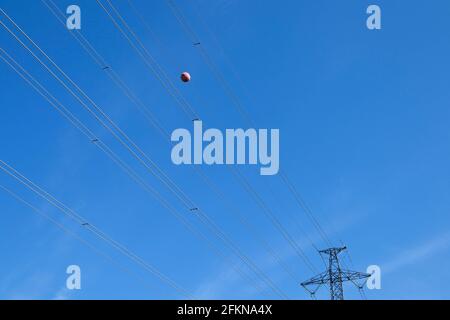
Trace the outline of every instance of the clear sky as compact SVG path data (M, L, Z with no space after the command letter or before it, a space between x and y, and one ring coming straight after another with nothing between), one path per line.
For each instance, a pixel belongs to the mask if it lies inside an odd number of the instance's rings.
M347 266L361 272L374 263L382 269L382 290L366 291L369 299L416 299L449 298L450 192L449 74L450 38L448 22L450 3L444 0L430 2L398 0L353 1L175 0L230 86L259 128L279 128L281 137L281 170L287 173L334 244L344 243L349 247L352 263L345 259ZM240 261L216 239L212 241L225 250L227 259L219 258L204 242L195 237L156 200L135 183L23 81L4 63L0 62L0 124L1 158L188 290L203 298L277 298L271 293L264 296L233 270ZM170 157L171 147L155 130L40 1L0 0L1 6L128 135L201 207L258 267L292 299L309 299L298 283L313 275L225 166L202 167L231 203L245 216L294 273L295 281L281 268L189 166L173 166ZM0 298L85 299L182 298L176 291L99 241L4 173L0 173L1 183L108 254L129 272L125 272L0 190ZM132 12L127 0L112 0L178 89L210 128L248 127L164 1L132 1L144 17L151 34ZM82 13L82 32L133 91L149 107L167 131L193 127L172 98L127 43L95 1L78 0ZM262 177L257 167L247 166L239 168L319 271L325 267L307 238L323 249L326 245L278 176ZM0 30L0 46L15 58L124 159L196 226L201 226L198 217L184 209L173 195L121 147L4 29ZM366 7L374 3L382 8L382 31L369 31L366 27ZM65 289L66 267L75 264L82 268L82 290L72 291ZM181 71L190 71L193 81L186 85L178 79ZM346 298L359 298L358 291L346 285ZM76 1L55 0L62 11ZM324 287L317 297L327 298Z

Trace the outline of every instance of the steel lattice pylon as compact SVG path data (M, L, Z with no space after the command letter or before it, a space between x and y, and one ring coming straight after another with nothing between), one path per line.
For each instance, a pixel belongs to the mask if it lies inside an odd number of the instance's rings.
M363 285L358 285L357 280L364 280L364 282L372 275L365 273L347 270L341 268L338 257L339 253L347 249L346 247L340 247L336 248L330 248L319 251L320 254L324 254L328 256L328 267L326 271L300 284L313 296L322 285L328 285L330 290L330 296L331 300L344 300L343 283L344 282L350 281L356 285L361 289Z

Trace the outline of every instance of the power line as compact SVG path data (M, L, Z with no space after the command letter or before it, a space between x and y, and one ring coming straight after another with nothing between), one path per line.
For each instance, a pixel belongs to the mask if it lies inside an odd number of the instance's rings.
M175 16L178 21L182 26L186 33L191 39L192 43L199 51L203 59L223 88L225 92L229 97L242 117L249 123L250 123L252 127L257 127L253 121L244 107L240 101L238 97L231 88L220 71L215 65L213 61L210 57L199 38L187 22L177 5L171 0L166 0L166 2L172 10Z
M201 240L213 249L215 253L226 260L229 260L227 256L219 249L207 238L200 232L194 229L191 224L154 189L146 183L127 165L99 139L94 139L97 140L96 145L115 163L140 186L147 192L153 196L190 231ZM64 112L68 111L44 88L38 83L40 89L28 79L18 72L18 70L7 61L5 60L3 56L0 56L11 67L39 93L54 107L83 133L86 131L86 127L78 128L77 123L78 119L73 120L70 115L68 117ZM242 276L249 279L253 283L253 279L249 278L247 275L242 273L239 267L233 266L234 269ZM50 98L53 99L59 104L59 107L63 107L65 111L61 111ZM256 290L261 290L258 284L254 283ZM4 52L3 49L0 48L0 52ZM41 87L44 91L44 94L41 90ZM91 132L89 136L93 136Z
M133 157L137 160L154 176L173 192L176 197L189 209L195 207L183 191L157 166L155 162L134 143L131 139L76 83L49 57L2 9L0 10L14 25L45 57L62 75L82 95L105 120L99 117L70 87L59 77L22 41L0 20L0 23L37 61L42 66L82 105L103 127L109 131L118 142L130 152ZM150 165L146 162L150 162Z
M295 252L311 271L315 273L316 269L309 259L302 250L297 243L282 225L278 218L274 214L264 201L254 190L249 183L244 180L242 175L237 168L233 170L233 171L238 179L243 183L247 190L253 197L258 204L263 210L266 216L272 223L282 235L287 242L293 247Z
M192 210L192 208L198 208L178 186L147 156L108 116L73 80L26 34L4 11L0 9L2 12L16 27L50 62L93 106L95 110L99 112L106 119L107 123L103 120L59 77L22 41L1 21L2 26L29 52L67 91L106 129L112 134L114 138L118 141L154 176L159 180L185 205L188 210ZM228 238L216 224L209 218L204 211L199 209L197 212L200 220L212 232L243 261L246 266L251 270L277 294L282 297L286 297L278 287L240 250L232 240ZM141 158L141 156L151 163L150 167L146 161ZM109 123L114 129L110 128ZM133 149L128 144L132 145Z
M152 29L148 23L145 19L145 18L141 13L136 7L131 0L127 0L128 4L133 11L135 15L139 18L140 22L143 24L147 31L151 36L156 43L157 43L159 48L163 48L163 44L161 43L160 39L157 35Z
M233 213L237 216L242 225L248 229L261 244L264 249L274 258L275 262L279 264L284 271L293 279L297 279L290 267L284 263L277 251L272 248L266 240L262 237L260 237L254 227L248 219L240 213L240 211L233 202L229 201L226 197L209 178L205 175L201 169L197 169L200 175L208 186L210 186L225 205Z
M10 56L0 47L0 58L8 65L23 79L46 100L67 120L77 129L91 141L96 141L95 144L128 175L154 197L167 209L177 217L184 225L193 230L190 226L188 221L174 208L153 188L149 185L130 167L115 153L87 127L44 87Z
M84 125L63 105L52 95L20 65L7 54L4 50L0 48L0 53L2 53L12 61L8 61L2 54L0 57L34 89L50 103L50 104L91 141L96 140L95 144L102 151L117 165L134 181L147 192L154 197L192 233L211 248L215 254L227 261L230 259L218 248L202 233L194 228L188 220L163 197L153 188L149 185L115 153L105 144L99 139ZM232 267L244 278L249 280L254 285L257 290L262 291L258 284L237 266Z
M151 55L145 46L136 34L131 28L122 16L109 0L106 1L113 11L118 17L121 22L131 35L135 41L139 46L143 52L140 51L136 45L125 32L120 26L119 24L109 11L101 2L102 1L96 0L102 8L107 14L115 26L119 31L127 40L138 54L144 61L148 66L153 66L150 68L153 73L157 73L154 66L155 65L171 86L171 87L175 88L168 78L163 69L158 65L156 61ZM297 245L297 248L294 248L298 254L301 250ZM159 80L162 77L158 74L156 74ZM186 101L184 98L181 100ZM150 59L150 62L147 60ZM291 244L293 243L291 240Z
M294 197L297 203L303 210L306 214L317 231L322 238L325 243L331 247L332 243L328 236L315 216L310 208L306 203L302 197L288 177L284 172L280 172L280 176Z
M254 121L250 118L248 113L238 97L234 92L219 69L216 65L206 49L203 45L196 45L198 44L202 44L202 42L196 33L187 21L179 6L172 0L165 0L175 17L180 24L190 40L199 51L205 63L210 69L238 111L247 122L254 126ZM330 246L332 245L331 241L309 207L307 205L288 178L287 174L280 170L280 177L291 193L299 206L307 216L310 221L316 229L324 242ZM231 60L227 58L224 50L222 48L222 53L231 64ZM215 37L217 43L219 41ZM208 31L212 34L212 31Z
M135 277L141 281L144 280L144 282L147 286L147 279L120 264L109 255L105 253L99 249L93 244L82 237L75 232L71 230L63 224L44 212L25 200L17 194L8 188L0 184L0 188L7 194L19 202L30 208L34 212L39 216L47 220L60 229L69 236L75 239L90 249L96 254L109 262L119 269Z
M102 8L107 14L114 25L124 37L125 37L132 47L144 61L148 65L150 65L149 61L146 59L146 55L150 59L152 64L156 64L159 71L165 76L166 80L170 83L172 87L175 87L167 77L162 68L151 55L145 46L136 34L131 28L122 16L109 0L106 1L118 17L124 26L139 45L143 51L142 53L135 44L120 26L119 24L113 16L103 4L98 0L96 0ZM296 253L300 256L302 260L308 260L302 249L296 244L295 240L289 240L288 242L293 248ZM242 178L238 180L245 190L249 191L250 194L257 193L254 188L250 185L243 175ZM278 229L282 228L283 230L284 237L289 234L287 230L281 225L273 225ZM155 73L155 67L150 68L153 73ZM240 181L246 181L247 185L244 184ZM312 263L307 264L311 269ZM156 74L159 80L161 75ZM183 96L183 101L187 101L186 100ZM289 236L291 239L293 238Z
M177 88L172 83L164 71L140 40L114 6L107 0L108 4L117 15L119 19L135 41L131 39L110 12L100 0L95 0L107 15L112 22L115 28L121 33L150 70L156 77L165 89L175 100L185 113L191 120L199 118L195 111L186 99L181 94Z
M270 211L269 213L270 220L279 231L281 232L283 236L294 249L296 252L309 268L311 268L312 264L303 252L289 234L285 228L281 225ZM259 206L261 206L264 212L268 212L267 207L262 201L261 203L261 198L255 190L245 178L241 175L238 180L243 187L253 196L259 197L259 200L256 201ZM215 74L224 80L219 73ZM236 97L232 97L237 103ZM210 66L214 66L210 63L209 64ZM201 42L195 42L199 44ZM231 91L227 91L231 93ZM261 205L262 202L262 206Z
M290 269L283 263L276 250L272 249L270 245L262 238L258 236L256 231L249 221L238 211L234 205L230 205L231 202L227 200L225 196L217 187L206 175L201 168L195 171L205 183L208 188L220 198L231 211L230 212L237 216L239 222L261 243L263 247L283 269L287 272L289 276L295 279L295 277ZM114 72L114 70L110 64L105 62L105 60L92 45L77 29L72 32L68 32L80 43L82 47L97 64L101 67L104 65L109 65L108 71ZM47 1L53 5L51 7L46 0L41 0L49 9L54 16L64 25L62 18L64 17L63 13L59 10L51 0ZM133 103L138 98L132 93L130 88L120 78L120 76L115 73L115 78L119 79L117 82L112 79L118 86L118 82L128 89L122 90ZM165 132L165 128L159 125L157 129L161 128L160 133L164 132ZM155 122L159 121L152 115ZM165 134L163 133L163 138L167 138ZM132 5L131 0L129 5Z
M130 88L114 69L85 37L79 30L68 31L68 32L80 45L83 49L100 68L105 71L108 76L114 83L124 94L137 108L165 140L170 140L170 135L160 122L155 116L150 109L140 98L136 96ZM41 0L42 2L62 25L65 27L65 15L55 4L52 0Z
M179 292L184 296L189 298L193 298L193 295L188 291L179 285L152 265L148 263L142 258L120 243L109 236L100 229L88 221L74 210L69 208L40 187L3 161L0 159L0 169L33 192L48 202L78 224L84 226L89 231L98 237L139 265Z

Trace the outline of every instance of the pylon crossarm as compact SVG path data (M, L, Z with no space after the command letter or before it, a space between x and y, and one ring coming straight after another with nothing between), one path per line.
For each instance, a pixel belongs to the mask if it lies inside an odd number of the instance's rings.
M338 254L342 251L346 250L347 249L344 245L344 247L336 248L329 248L324 250L320 250L319 253L322 254L322 253L325 254L329 255L334 254Z
M342 270L341 272L341 276L343 281L352 281L352 282L357 280L366 279L370 277L371 275L367 273L358 272L349 270Z
M303 286L315 285L320 284L318 285L326 284L329 280L329 276L328 272L324 272L320 274L319 274L300 284Z

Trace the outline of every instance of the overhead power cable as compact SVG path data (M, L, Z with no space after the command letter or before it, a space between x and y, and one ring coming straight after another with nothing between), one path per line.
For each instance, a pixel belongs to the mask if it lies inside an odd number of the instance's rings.
M0 189L20 203L28 207L39 216L47 220L68 235L81 243L103 259L106 260L119 269L124 272L131 275L140 281L140 283L144 283L150 287L148 283L148 279L143 277L139 274L122 265L109 255L104 252L96 247L95 245L67 227L62 223L52 217L48 214L39 209L8 188L0 184ZM153 290L154 288L152 285L151 287Z
M125 37L132 47L144 61L147 65L149 64L148 60L157 65L158 69L164 74L165 74L162 68L158 65L156 61L151 55L148 50L143 43L125 20L118 10L112 5L111 1L107 0L105 1L109 6L114 13L118 16L118 20L122 23L124 27L123 29L119 23L113 15L100 0L96 0L102 8L107 14L115 26L124 37ZM287 241L292 246L294 250L299 256L303 260L308 259L306 254L300 252L304 251L297 245L295 245L296 240L290 237L294 241ZM243 179L247 181L247 185L243 185L243 187L246 191L252 189L255 194L256 190L250 185L243 175L239 182ZM284 235L289 234L287 230L282 226L281 227L284 229ZM124 29L125 28L131 36L127 35ZM140 49L134 44L138 43L141 49ZM310 268L313 264L310 262L308 267ZM155 72L153 67L151 68L152 72ZM166 80L170 83L170 78ZM280 226L276 226L275 226L278 230ZM134 41L131 39L133 37ZM157 75L158 79L160 77Z
M206 186L222 201L232 214L236 216L238 221L245 227L256 240L260 242L265 251L267 251L274 261L279 264L287 274L297 282L298 278L294 276L292 271L282 260L279 256L276 250L272 249L270 245L260 236L249 220L242 215L235 205L229 205L232 203L226 197L224 193L211 180L201 168L195 168L196 172L205 183ZM73 30L68 32L70 33L98 66L103 69L105 65L109 66L107 70L107 74L113 81L124 93L128 97L132 103L140 100L132 91L129 87L114 70L110 63L107 63L90 42L84 37L82 33L77 30ZM65 28L64 19L64 13L56 7L52 0L42 0L42 1L50 11L61 23ZM153 121L150 124L157 123L157 126L153 125L166 141L170 143L170 139L165 132L166 130L159 122L157 118L148 110ZM113 72L114 77L110 77ZM132 5L131 0L129 5Z
M142 258L120 243L109 236L100 229L88 221L72 209L69 208L40 187L35 184L12 167L0 159L0 169L20 183L48 202L53 206L58 209L74 221L80 225L85 226L86 229L101 239L146 270L151 273L162 281L169 285L184 296L192 299L193 295L170 278L161 272L155 267L147 262Z
M253 120L239 98L234 92L232 88L226 80L222 73L213 60L206 49L203 45L196 45L203 43L200 39L185 17L180 7L176 4L174 0L166 0L166 2L170 8L176 19L180 24L191 42L197 48L205 63L210 69L213 74L221 85L224 91L229 97L238 111L247 122L255 128L255 125ZM290 192L296 201L296 202L305 214L319 234L325 244L332 247L332 243L310 208L306 204L290 180L285 172L280 170L279 176ZM225 51L222 49L222 53L226 56ZM227 61L231 62L231 61L227 56ZM215 37L216 41L218 42L217 38Z
M79 93L87 100L100 115L95 112L53 71L13 32L2 22L0 23L53 77L107 130L111 133L116 140L123 146L154 176L160 181L185 205L188 210L192 210L192 208L198 208L197 212L200 219L206 226L213 233L244 262L245 265L251 270L277 294L282 297L286 297L278 287L274 284L272 280L265 275L239 248L214 222L206 213L193 203L191 199L183 192L179 186L175 183L157 166L155 162L136 145L125 133L118 125L114 123L111 119L80 87L50 58L21 28L1 9L1 11L8 19L41 53L62 75L70 84L74 86Z
M195 227L155 189L148 184L130 167L100 139L95 136L89 128L88 128L77 118L43 86L1 48L0 49L0 57L8 65L35 90L43 97L60 113L73 125L91 141L95 141L95 145L102 151L117 165L134 181L147 192L162 204L162 206L166 209L192 233L211 248L215 254L229 262L229 257L213 243L201 232L195 229ZM238 265L232 264L232 268L240 275L254 285L257 290L262 292L260 285L242 271Z

